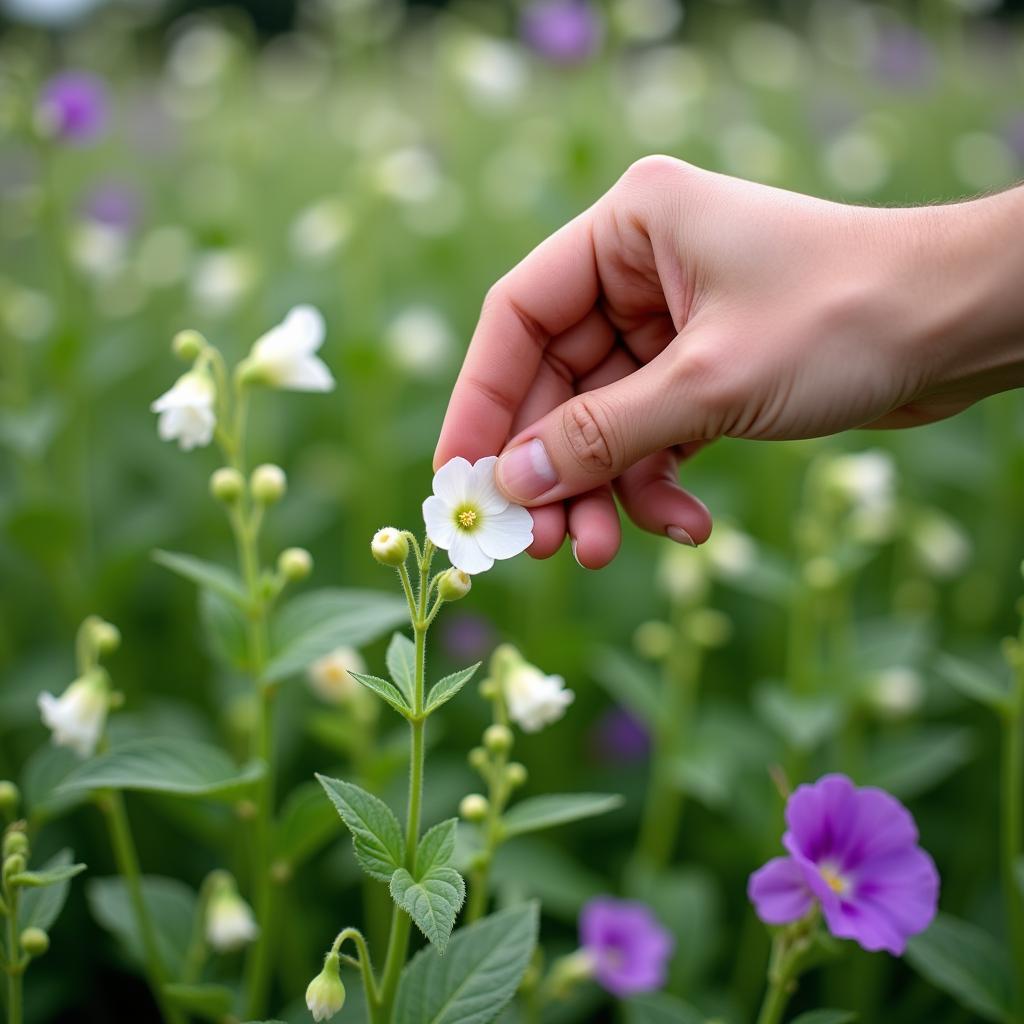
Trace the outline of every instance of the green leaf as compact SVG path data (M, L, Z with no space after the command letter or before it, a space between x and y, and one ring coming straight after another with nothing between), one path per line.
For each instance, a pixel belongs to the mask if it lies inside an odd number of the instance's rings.
M474 665L451 674L443 678L432 687L427 698L426 705L426 713L431 713L454 697L479 669L481 663L479 662Z
M887 790L900 799L913 798L933 788L970 760L973 753L974 744L970 729L934 726L919 728L907 736L883 738L866 754L859 784L874 785Z
M60 787L69 774L82 764L81 758L69 749L48 743L37 749L28 759L22 775L22 792L34 825L47 821L69 810L88 799L88 792L61 792Z
M537 904L532 902L511 907L459 930L453 935L444 959L433 946L420 951L403 971L396 1003L395 1024L487 1024L495 1018L514 995L530 962L536 944L539 912Z
M232 800L252 787L264 774L264 766L257 762L240 770L226 753L217 747L186 739L157 738L127 741L108 752L83 763L66 778L58 793L106 788Z
M302 784L292 791L284 802L274 834L272 849L274 862L294 868L314 853L334 836L337 826L337 816L332 806L324 800L323 788L315 780Z
M852 1024L857 1018L857 1014L851 1011L822 1008L803 1013L792 1021L791 1024Z
M380 697L397 712L405 717L412 715L412 707L406 703L403 695L395 685L388 681L372 675L349 670L349 674L364 686Z
M411 706L414 700L415 682L415 644L404 634L397 632L392 636L386 654L386 663L388 671L394 683L405 696L407 703Z
M663 712L660 696L661 688L656 677L649 667L612 648L601 648L597 659L592 665L591 670L594 677L617 703L623 706L648 726L656 723Z
M391 810L378 798L353 784L317 774L317 778L352 834L356 855L365 871L378 880L390 882L392 875L403 866L404 851L402 833L398 822Z
M1006 711L1010 706L1010 695L1007 687L996 678L974 664L947 654L939 654L934 663L935 669L939 676L960 693L967 698L984 704L998 711Z
M163 964L169 976L180 976L191 937L197 897L189 886L175 879L156 876L148 876L141 879L143 899L152 919L157 922L156 939ZM143 947L130 897L121 877L90 879L86 886L86 898L94 917L101 926L115 935L125 950L139 967L145 966Z
M230 668L242 671L247 669L249 661L246 616L237 606L216 591L205 589L199 595L199 615L210 653L220 662Z
M452 861L455 851L458 826L458 819L452 818L435 825L422 836L418 845L416 857L416 871L419 876L435 867L446 865Z
M58 865L36 871L25 871L12 875L8 879L8 883L14 886L32 889L39 889L65 882L86 870L86 866L83 862L65 865Z
M220 1024L230 1016L234 1005L235 995L234 991L226 986L215 984L187 984L174 983L164 985L163 990L169 1002L195 1016Z
M513 806L503 819L504 835L509 837L537 831L577 820L604 814L616 809L623 804L623 798L617 794L576 793L572 794L549 794L526 799Z
M342 589L321 589L301 594L283 606L275 616L272 632L272 649L274 653L264 678L271 682L283 679L303 671L314 661L340 646L361 647L401 622L408 614L406 602L402 597L370 590Z
M159 550L154 551L152 557L157 563L196 584L201 588L211 590L241 606L248 604L248 597L238 577L222 566L186 554Z
M1008 1021L1012 1014L1012 990L1009 960L1005 949L986 932L974 925L946 914L939 913L927 931L910 939L905 957L919 973L938 988L948 993L969 1009L993 1021Z
M70 876L44 887L26 890L21 894L18 907L19 931L32 927L38 927L48 932L59 916L70 890ZM63 849L43 865L43 872L51 872L72 866L73 854L70 849Z
M754 696L754 705L761 719L794 749L806 753L811 752L834 733L841 721L841 708L836 698L830 695L810 696L800 696L789 692L774 684L765 684L758 688Z
M464 902L466 890L463 878L454 868L447 866L434 866L415 879L404 867L394 871L390 884L390 892L396 903L405 910L430 942L443 954L448 945L455 920Z
M625 1004L627 1024L704 1024L706 1019L705 1015L676 997L666 993L650 993L631 997Z

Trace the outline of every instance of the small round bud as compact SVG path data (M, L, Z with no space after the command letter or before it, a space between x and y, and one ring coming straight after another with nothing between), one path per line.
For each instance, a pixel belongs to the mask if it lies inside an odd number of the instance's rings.
M40 927L29 927L22 931L20 938L20 944L24 952L31 957L38 957L46 953L50 944L49 935Z
M185 362L193 362L207 345L205 338L198 332L192 329L185 329L177 333L172 340L172 350L176 357Z
M493 724L486 729L483 737L484 745L491 753L500 754L506 753L512 748L514 741L513 733L507 726L499 724Z
M294 874L293 865L289 862L285 860L280 860L273 863L271 867L270 874L274 883L278 885L284 885L288 883L292 880Z
M826 556L818 556L808 561L804 567L804 579L811 588L819 590L827 590L836 586L840 579L840 568L834 560Z
M7 780L0 780L0 813L13 814L17 811L20 801L20 791L14 782Z
M263 464L254 469L250 479L251 493L256 501L267 506L277 502L285 495L287 484L287 479L284 471L279 466L271 464Z
M10 856L17 855L27 858L29 850L29 843L27 837L24 832L17 828L5 834L3 842L3 854L5 858Z
M719 647L726 643L732 634L732 624L728 616L721 612L713 609L699 609L692 613L688 624L690 636L697 645L709 648Z
M486 797L480 794L469 794L462 799L459 806L459 815L468 822L480 822L487 818L489 811L489 803Z
M498 683L493 678L487 678L480 683L479 690L481 697L487 700L494 700L499 694Z
M509 785L513 788L521 787L527 781L528 773L526 766L519 762L511 762L506 768L506 779Z
M346 991L340 976L338 953L332 951L326 956L323 969L308 985L305 996L307 1008L316 1022L326 1021L339 1012L343 1007L346 997Z
M371 552L374 558L381 564L396 567L405 563L409 553L409 542L402 532L393 527L384 527L375 533L371 542Z
M277 565L279 571L284 578L291 582L297 582L305 579L312 573L313 561L311 554L303 548L294 547L284 550L279 556Z
M221 467L211 475L209 486L211 495L217 500L227 504L233 504L241 497L245 489L245 482L241 472L231 467Z
M441 599L447 602L459 600L468 594L472 586L472 578L467 574L453 567L445 571L438 580L438 593Z
M638 653L643 657L656 662L664 658L671 652L675 636L675 632L669 624L661 621L650 621L639 625L634 634L634 645Z
M489 758L486 750L482 747L477 746L471 749L468 755L468 761L471 767L478 771L482 771L489 764Z
M113 624L99 618L94 618L90 624L92 639L96 649L101 655L108 655L113 653L119 648L121 641L120 631Z
M23 854L19 853L14 853L5 857L3 864L2 874L5 881L18 874L24 871L26 867L26 860Z

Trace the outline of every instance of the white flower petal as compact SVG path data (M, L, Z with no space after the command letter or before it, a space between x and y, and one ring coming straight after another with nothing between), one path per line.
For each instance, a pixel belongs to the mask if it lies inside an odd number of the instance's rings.
M480 528L474 535L483 551L489 556L495 559L506 559L522 553L533 541L533 520L531 514L523 507L516 505L509 505L504 510L494 515L486 515Z
M472 498L484 513L491 514L500 512L509 506L509 501L497 488L495 480L495 467L498 460L497 455L479 459L472 467L472 473L470 486Z
M456 531L455 536L448 550L449 559L456 568L470 575L476 574L489 570L493 565L493 558L489 557L481 548L474 535Z
M470 492L472 477L472 466L467 460L461 457L455 457L438 469L433 478L433 491L436 496L453 508L465 502Z
M456 529L451 508L440 498L436 496L429 496L423 503L422 510L428 538L439 548L447 551L454 541L456 534Z
M277 381L278 386L289 390L312 392L327 392L333 390L335 382L333 377L325 363L315 356L305 356L283 367Z
M324 317L320 311L311 305L305 304L294 307L288 314L280 327L289 334L293 347L293 351L308 355L318 350L323 343L326 332Z

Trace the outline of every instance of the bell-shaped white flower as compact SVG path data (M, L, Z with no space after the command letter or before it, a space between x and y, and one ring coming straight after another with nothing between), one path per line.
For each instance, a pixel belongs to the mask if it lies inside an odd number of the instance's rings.
M207 906L205 931L208 944L218 952L229 952L239 949L255 939L260 932L251 908L239 894L232 878L226 874L218 879Z
M151 410L158 414L158 432L161 439L166 441L177 440L181 449L186 451L208 445L213 437L216 426L215 399L215 387L209 374L203 370L193 370L179 377L173 387L152 403Z
M495 560L511 558L525 550L533 541L531 514L524 508L511 503L496 488L494 473L497 457L482 458L472 465L462 457L454 458L439 469L433 479L433 495L423 502L423 512L428 538L439 548L446 550L453 565L470 576L490 569Z
M353 647L341 646L312 663L308 670L309 685L315 694L327 703L337 705L346 704L362 692L362 686L350 673L351 671L366 672L366 666L362 657Z
M109 686L105 675L101 672L94 672L72 682L58 699L47 691L38 696L38 705L43 723L51 730L53 742L57 745L68 747L83 757L89 757L95 750L103 731L110 702Z
M325 333L325 323L322 314L311 305L301 305L293 308L286 316L283 322L266 333L255 342L249 357L245 360L243 374L246 379L286 390L324 392L332 390L335 382L326 364L315 354L323 344Z
M561 718L567 708L574 700L574 693L565 687L562 677L555 675L546 675L539 668L524 662L509 667L504 678L504 694L509 714L512 720L526 732L536 732Z
M322 971L309 984L306 991L306 1005L316 1023L328 1020L341 1010L345 1002L346 994L340 975L338 954L332 951L326 957Z

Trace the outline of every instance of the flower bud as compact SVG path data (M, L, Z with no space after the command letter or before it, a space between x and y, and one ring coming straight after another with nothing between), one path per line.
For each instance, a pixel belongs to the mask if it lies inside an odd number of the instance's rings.
M20 801L20 791L14 782L7 780L0 780L0 813L12 815L17 811Z
M108 655L113 653L119 648L121 641L121 635L116 626L96 616L91 616L89 622L89 629L92 641L99 655Z
M486 818L489 812L489 803L486 797L480 794L469 794L462 799L459 806L459 815L468 822L481 822Z
M499 694L499 688L497 682L491 678L486 678L480 683L479 692L482 698L488 700L494 700Z
M4 836L3 845L3 855L5 858L10 856L17 855L27 858L29 850L29 843L26 835L20 828L15 827Z
M255 468L250 479L250 486L252 495L257 502L266 505L274 504L286 495L287 479L283 469L273 464L264 464Z
M405 563L409 553L409 542L402 532L393 527L384 527L375 533L371 542L371 552L374 558L381 564L396 567Z
M2 875L5 882L15 875L19 874L25 870L26 866L26 860L23 854L19 853L14 853L5 857L3 864Z
M812 588L818 590L827 590L836 586L840 579L840 570L838 565L833 559L826 556L818 556L808 561L804 567L803 575L806 583Z
M239 894L233 877L226 872L217 872L212 884L212 892L207 905L205 927L206 941L217 952L229 952L239 949L255 939L260 932L251 909Z
M278 570L285 579L291 582L298 582L307 578L313 570L313 560L311 554L303 548L294 547L283 550L278 559Z
M688 625L689 633L694 643L701 647L712 648L719 647L726 643L732 634L732 624L728 616L721 612L713 609L698 609L692 613Z
M20 937L20 945L24 952L31 957L39 957L47 952L50 942L47 932L38 927L29 927L22 931Z
M211 475L209 486L211 495L217 500L227 504L233 504L241 497L245 489L245 482L241 472L231 467L221 467Z
M338 954L332 951L327 954L322 971L309 983L306 992L306 1004L316 1023L328 1020L341 1010L345 1002L346 994L340 975Z
M469 752L468 757L468 761L471 767L478 771L482 771L489 764L489 758L486 750L482 747L474 747Z
M661 621L650 621L639 625L634 634L634 645L638 653L643 657L653 661L661 660L671 652L675 636L675 632L669 624Z
M512 762L506 768L506 780L509 786L513 788L518 788L525 784L529 775L525 765L519 762Z
M447 602L459 600L468 594L472 585L472 580L469 575L453 567L443 572L438 581L438 593L441 599Z
M512 732L506 725L494 724L486 729L483 737L484 745L492 754L506 754L513 746L514 738Z
M177 332L172 341L172 349L176 357L185 362L193 362L207 345L205 338L197 331L189 329Z

